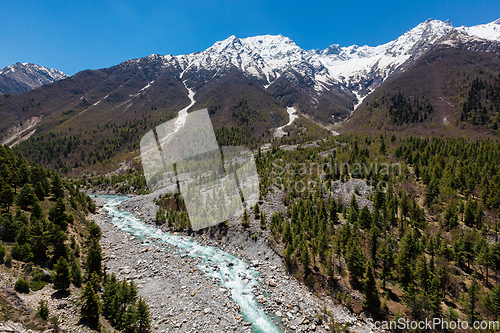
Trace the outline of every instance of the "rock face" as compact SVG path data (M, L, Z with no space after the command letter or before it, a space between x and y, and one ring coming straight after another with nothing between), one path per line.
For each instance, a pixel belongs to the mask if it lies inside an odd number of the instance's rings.
M7 286L3 286L5 287L0 288L0 292L3 292L5 297L7 301L17 309L28 313L33 313L33 310L27 306L26 305L23 300L19 297L16 291Z
M25 328L22 324L18 323L13 323L12 321L8 321L6 322L0 322L0 333L36 333L36 331L30 330Z
M9 94L24 93L43 85L61 80L69 76L59 70L28 63L21 63L17 63L0 70L0 93Z

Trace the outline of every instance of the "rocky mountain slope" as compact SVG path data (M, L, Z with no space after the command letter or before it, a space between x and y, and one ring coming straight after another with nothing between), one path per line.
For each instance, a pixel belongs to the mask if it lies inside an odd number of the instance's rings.
M344 132L373 131L392 132L408 135L424 135L481 137L498 136L498 125L497 120L499 109L497 94L500 90L500 43L487 41L473 36L466 35L458 30L441 40L440 44L435 46L402 74L385 82L368 97L342 126Z
M111 68L82 71L71 77L45 86L25 94L0 96L0 115L3 120L0 130L1 143L13 145L25 141L22 145L25 155L47 165L64 164L79 165L103 163L113 158L117 160L130 159L138 154L138 143L143 133L155 126L176 116L179 110L192 104L190 110L208 108L217 135L224 144L239 144L255 148L264 140L271 138L274 129L287 123L288 118L284 107L296 107L299 117L295 123L297 133L320 135L323 126L331 126L346 119L361 102L384 82L392 80L413 67L418 60L433 50L442 46L461 50L490 54L497 53L499 21L479 26L454 28L449 21L427 20L395 40L376 47L355 45L347 47L333 45L324 50L303 50L287 37L269 35L245 38L230 37L213 45L204 51L186 55L155 55L126 61Z
M61 80L69 76L61 71L56 69L43 67L36 64L26 63L19 63L19 62L6 67L0 70L0 93L7 94L14 94L27 92L40 86Z

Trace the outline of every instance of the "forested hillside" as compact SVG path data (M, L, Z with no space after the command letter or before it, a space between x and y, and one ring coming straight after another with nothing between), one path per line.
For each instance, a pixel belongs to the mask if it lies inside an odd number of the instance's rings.
M257 159L263 183L261 189L267 190L275 184L284 189L287 213L272 215L269 220L274 242L283 250L283 255L290 272L310 286L331 293L348 305L354 300L340 292L339 285L346 285L363 292L363 300L358 306L376 317L393 318L404 315L419 319L443 316L447 318L483 319L497 319L500 314L500 287L497 283L500 266L500 244L498 240L499 176L500 143L491 141L479 141L408 138L400 141L393 137L389 140L382 136L376 139L368 137L347 137L337 141L330 139L316 148L300 149L290 152L277 149ZM356 178L374 186L366 202L358 185L347 204L345 198L330 196L339 182L347 183ZM314 182L310 190L297 190L296 182ZM323 157L317 154L334 149L332 154Z
M438 317L473 321L481 319L498 320L500 313L500 289L499 280L500 260L499 225L497 215L500 203L500 143L491 140L471 141L463 139L413 138L351 136L326 139L293 150L275 147L266 153L256 153L262 201L271 192L283 192L286 211L267 216L259 208L259 203L240 218L242 225L248 229L250 212L260 220L260 230L249 229L255 239L266 236L266 230L270 231L268 243L282 255L289 272L317 292L329 294L355 311L365 311L376 318L397 319L401 317L419 319ZM189 223L181 199L174 195L161 199L157 222L177 230L188 229ZM355 297L355 289L362 293L362 298ZM353 191L342 190L351 186Z
M55 171L47 170L36 164L30 163L7 147L0 145L0 272L4 281L12 278L17 279L13 286L17 292L27 294L36 292L42 289L53 288L53 298L67 298L71 293L80 298L79 311L82 318L81 325L98 330L102 327L101 312L114 326L131 332L144 331L149 327L149 311L143 300L138 298L136 285L116 280L114 276L103 276L102 255L99 243L101 236L100 228L92 221L87 220L87 213L96 211L96 207L91 198L85 194L71 181L65 180ZM58 318L50 313L47 305L48 299L41 299L36 314L29 314L29 309L20 309L6 298L0 295L0 320L10 320L19 321L34 329L57 327ZM126 310L127 316L116 318L117 314ZM104 293L102 303L99 296L102 289Z

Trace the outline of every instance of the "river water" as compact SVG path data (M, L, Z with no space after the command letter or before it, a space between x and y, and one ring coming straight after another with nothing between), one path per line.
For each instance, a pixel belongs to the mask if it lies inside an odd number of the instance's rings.
M121 230L129 233L135 237L153 244L167 243L177 247L181 252L186 253L191 257L200 259L200 263L197 267L207 276L217 279L220 285L231 291L231 298L239 305L241 314L245 322L252 323L252 333L265 333L281 332L279 327L264 311L252 293L252 289L261 283L259 276L260 272L252 268L248 264L237 257L211 246L204 246L187 236L177 236L163 231L142 221L129 212L120 210L116 207L128 198L124 196L108 196L104 195L99 196L107 200L104 208L110 218L110 222Z

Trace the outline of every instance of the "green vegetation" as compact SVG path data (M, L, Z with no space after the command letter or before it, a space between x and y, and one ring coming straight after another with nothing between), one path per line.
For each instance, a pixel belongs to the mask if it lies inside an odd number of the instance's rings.
M40 300L39 305L37 312L37 313L43 320L47 320L49 316L49 309L46 302L42 300Z
M478 77L463 90L461 95L465 100L462 106L461 121L467 121L475 125L486 125L494 130L498 130L500 119L500 75L497 77L489 76L491 77L482 79Z
M91 327L99 329L99 316L101 305L99 294L102 277L102 255L99 243L102 234L100 228L93 222L86 219L87 212L94 212L96 208L90 197L78 190L85 182L81 180L70 182L61 178L57 172L43 169L40 165L31 164L5 146L0 146L0 263L4 263L11 274L18 277L14 287L19 292L27 293L31 290L36 291L41 289L52 279L54 289L58 291L68 291L72 282L77 288L84 284L80 297L82 302L81 313ZM133 323L135 332L147 331L150 324L148 306L142 301L137 301L130 309L134 309ZM45 301L41 299L37 313L42 321L49 318L48 308ZM82 262L85 263L85 277L82 273ZM17 262L25 262L20 271ZM11 307L0 304L2 311ZM58 322L55 317L50 321Z
M14 285L16 291L23 293L29 293L30 287L29 282L21 278L17 280Z
M461 139L434 139L408 138L403 140L379 138L339 137L320 143L315 147L286 151L276 148L265 154L257 154L257 164L261 179L261 197L276 188L285 191L286 214L279 213L272 216L270 228L275 246L281 251L290 272L313 288L323 288L327 280L326 291L335 296L338 284L345 284L364 293L364 301L357 306L377 316L384 316L403 307L410 318L420 319L443 315L453 310L465 319L478 318L497 319L498 315L496 284L500 267L500 244L497 236L499 225L495 216L500 205L498 198L500 182L498 165L500 161L500 143L488 140L472 141ZM349 203L329 195L332 188L355 180L361 180L375 187L368 197L374 207L361 206L358 201L362 197L356 187ZM330 155L319 154L330 150ZM375 164L380 168L374 173ZM381 192L375 189L381 184Z
M367 106L368 111L382 107L388 108L388 115L391 121L392 122L399 125L411 123L423 122L428 116L434 112L434 109L428 99L423 97L419 98L412 98L406 97L403 93L399 92L398 94L393 94L383 95L375 101Z
M128 284L125 280L119 281L114 274L105 276L105 280L103 294L103 315L116 327L121 330L128 332L137 332L141 333L149 330L151 323L151 315L148 307L144 300L138 297L138 292L133 280Z

